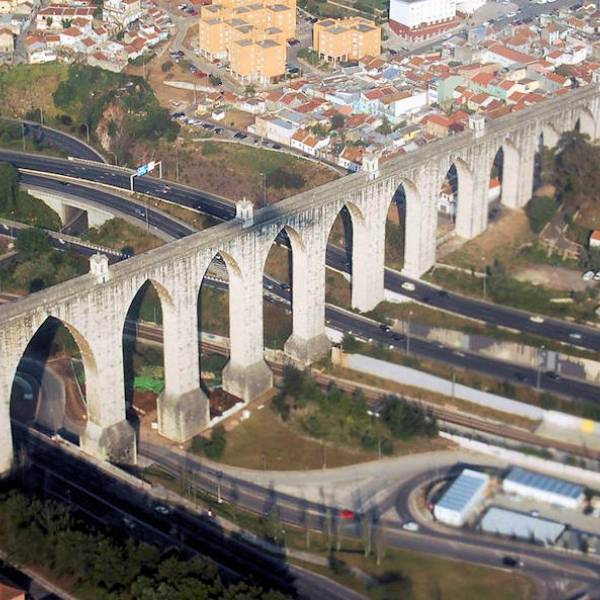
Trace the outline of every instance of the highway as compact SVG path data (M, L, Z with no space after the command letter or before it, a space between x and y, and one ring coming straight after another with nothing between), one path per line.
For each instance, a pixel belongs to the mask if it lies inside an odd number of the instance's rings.
M522 311L444 291L423 281L408 278L393 270L385 269L385 288L436 308L443 309L465 317L477 319L488 323L542 336L562 342L593 350L600 350L600 330L590 327L548 317L540 324L530 320L531 315ZM65 176L129 189L129 170L106 165L0 150L0 160L6 160L19 168ZM235 216L234 204L227 199L178 184L149 177L136 178L135 190L199 210L221 220L229 220ZM348 273L349 267L343 251L329 244L327 254L327 265ZM99 203L107 201L113 204L118 202L123 212L126 201L102 190L91 191L87 188L86 197ZM165 218L150 209L149 219L152 227L160 227ZM402 284L407 281L414 284L415 292L402 289ZM137 218L143 217L144 208L137 205ZM174 237L184 236L186 231L180 230ZM572 338L572 333L581 337L576 340ZM72 186L68 193L76 192Z
M406 336L383 331L377 323L331 305L326 306L327 325L334 329L405 352L408 347L414 355L444 363L460 369L473 370L503 381L533 386L537 383L537 370L460 350L412 336L408 343ZM22 175L24 183L56 191L61 191L111 208L144 221L146 208L105 190L26 173ZM574 399L581 399L596 402L600 401L600 387L581 380L566 378L555 379L551 374L541 373L539 389ZM451 310L455 299L461 299L473 307L473 312L488 314L494 306L438 290L431 292L431 286L415 281L415 298L423 302ZM159 228L176 238L192 234L194 230L158 211L148 207L148 220L152 227ZM289 303L292 295L277 282L265 277L266 300L277 298ZM330 245L328 249L328 263L340 270L349 270L344 252ZM88 256L95 252L82 244L79 248L73 243L61 243L54 239L53 243L58 249L69 247ZM227 285L220 281L208 280L209 285L227 291ZM399 287L404 278L388 270L387 277L398 278L393 285ZM521 313L498 307L502 311L506 310L508 317L518 319ZM538 326L526 316L522 318L525 326ZM560 331L569 324L557 321L556 329ZM600 338L600 332L591 331L596 335ZM408 296L414 293L402 290ZM580 341L588 341L587 337Z

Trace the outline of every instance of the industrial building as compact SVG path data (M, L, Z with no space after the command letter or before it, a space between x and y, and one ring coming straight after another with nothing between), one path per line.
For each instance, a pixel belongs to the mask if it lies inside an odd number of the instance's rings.
M515 466L504 480L502 486L504 492L518 495L525 498L529 498L571 509L576 509L580 507L584 499L584 490L583 486L564 481L556 478L532 472Z
M492 506L486 512L479 522L480 529L488 533L501 535L529 541L533 540L540 543L554 545L565 529L565 524L498 507Z
M440 500L435 505L433 513L436 519L441 522L446 524L459 527L464 524L473 510L485 495L489 482L490 478L487 474L469 469L464 469L459 476L446 491Z

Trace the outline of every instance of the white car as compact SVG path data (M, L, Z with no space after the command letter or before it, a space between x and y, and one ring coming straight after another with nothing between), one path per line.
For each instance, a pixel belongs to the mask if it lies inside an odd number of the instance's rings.
M409 291L414 292L415 290L416 289L414 284L410 282L406 281L402 283L401 288L407 291Z
M533 315L535 316L530 316L529 319L531 322L539 324L544 323L544 318L538 315Z
M594 281L600 281L600 271L597 271L594 276Z
M413 521L409 521L405 523L402 526L403 529L412 532L416 532L420 530L419 524Z
M154 510L158 513L163 515L167 515L171 513L171 509L165 505L159 504L154 507Z
M589 281L593 279L595 275L594 271L590 270L588 270L582 275L582 279L585 281Z

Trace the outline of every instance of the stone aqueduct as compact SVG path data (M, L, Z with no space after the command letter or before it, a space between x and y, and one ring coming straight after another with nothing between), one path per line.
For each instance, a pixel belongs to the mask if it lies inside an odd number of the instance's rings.
M223 388L248 402L272 386L272 376L263 356L263 272L267 255L278 234L285 229L291 242L293 281L293 331L285 346L286 354L305 366L326 353L330 345L325 333L325 253L329 232L338 213L346 206L352 218L352 305L363 311L372 309L383 299L385 228L389 205L397 189L403 185L406 199L405 274L418 277L434 264L436 247L437 197L450 166L455 164L459 182L456 227L458 235L468 239L479 235L487 227L489 174L499 147L504 151L503 203L517 209L529 200L533 185L535 151L541 134L547 147L555 145L561 132L577 127L595 140L600 134L600 91L595 83L525 110L488 122L473 116L468 130L379 165L374 160L362 171L285 200L280 203L164 246L110 267L100 260L83 276L39 292L0 308L0 473L11 467L13 456L10 419L10 396L17 366L30 340L49 317L59 319L69 330L79 346L85 368L88 421L80 443L84 450L98 457L121 461L135 461L135 434L126 419L122 341L126 314L137 292L149 280L157 290L162 302L165 373L165 389L158 402L159 432L175 441L187 440L209 424L208 402L199 386L198 326L197 305L199 290L208 267L218 254L226 263L229 275L230 359L223 376Z

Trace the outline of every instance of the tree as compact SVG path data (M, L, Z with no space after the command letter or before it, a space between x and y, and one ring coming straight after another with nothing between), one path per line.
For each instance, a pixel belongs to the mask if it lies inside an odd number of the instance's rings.
M382 123L378 128L377 131L382 134L387 135L391 134L393 131L393 129L387 117L385 117Z
M212 429L210 439L207 439L201 436L196 436L192 442L192 450L195 452L203 452L208 458L217 459L221 457L225 451L226 445L225 428L221 425L217 425Z
M256 94L256 87L253 85L251 84L246 86L244 92L248 95L252 95Z
M333 129L339 130L344 128L345 122L345 117L340 113L336 113L331 119L331 125Z
M16 240L16 248L20 255L25 259L39 258L39 257L52 251L48 236L43 230L35 228L30 228L19 231Z
M12 213L17 209L18 189L18 176L17 171L11 164L4 162L0 162L0 213L8 215Z
M213 73L209 74L209 82L214 86L218 86L222 85L222 79L218 76Z
M558 204L553 198L547 197L533 197L527 205L526 210L527 216L528 216L530 229L535 233L539 233L543 230L547 223L551 221L558 209Z

